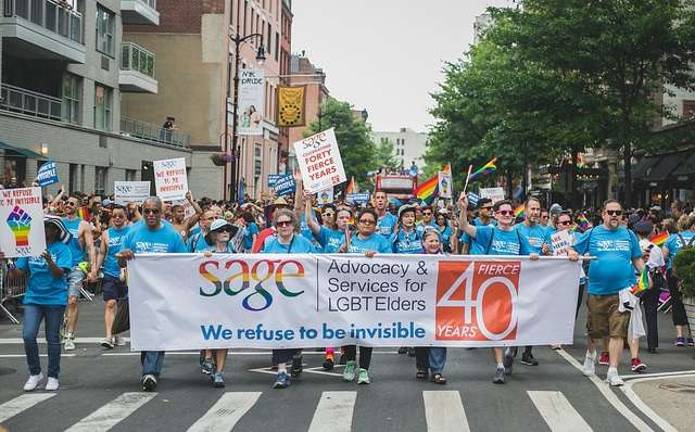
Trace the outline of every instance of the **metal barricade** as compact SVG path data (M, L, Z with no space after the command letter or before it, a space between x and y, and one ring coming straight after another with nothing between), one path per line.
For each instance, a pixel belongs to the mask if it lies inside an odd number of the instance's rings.
M25 273L22 273L19 277L7 271L7 266L3 263L0 267L0 311L4 313L14 324L19 324L20 322L6 307L7 302L21 298L25 295L27 287L27 277Z

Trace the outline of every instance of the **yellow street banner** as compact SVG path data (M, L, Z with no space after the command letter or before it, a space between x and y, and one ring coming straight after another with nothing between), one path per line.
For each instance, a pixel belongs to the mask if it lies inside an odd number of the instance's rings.
M306 85L300 86L282 86L278 87L277 98L277 122L278 127L294 127L305 126L305 113L306 91Z

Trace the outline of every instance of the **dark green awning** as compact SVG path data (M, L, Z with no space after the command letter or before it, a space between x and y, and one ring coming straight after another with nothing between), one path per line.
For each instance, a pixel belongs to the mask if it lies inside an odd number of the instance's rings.
M1 140L0 141L0 150L8 150L13 151L19 154L28 158L40 160L45 160L46 158L40 154L28 149L11 145Z

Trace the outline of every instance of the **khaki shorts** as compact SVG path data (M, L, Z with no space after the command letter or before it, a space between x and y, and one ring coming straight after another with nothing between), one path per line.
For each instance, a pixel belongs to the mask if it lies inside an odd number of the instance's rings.
M608 336L616 338L627 338L627 331L631 314L627 311L622 313L618 311L619 307L619 296L616 294L604 296L589 295L587 302L588 309L587 330L590 337L596 339Z

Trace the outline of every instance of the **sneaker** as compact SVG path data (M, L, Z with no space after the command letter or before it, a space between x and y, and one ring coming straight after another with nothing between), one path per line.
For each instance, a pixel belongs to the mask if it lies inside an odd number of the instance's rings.
M278 389L283 389L288 387L291 383L289 375L285 372L280 372L276 375L276 379L273 385L273 388Z
M48 377L47 383L45 387L46 392L47 391L57 391L59 387L59 380L56 378L52 377Z
M211 360L204 360L201 366L201 373L205 375L212 375L213 373L214 366Z
M495 374L493 378L493 383L496 384L504 384L505 382L505 377L506 369L504 368L497 368Z
M538 362L531 353L523 353L522 356L521 363L528 366L538 366L539 364Z
M555 351L558 351L562 349L562 346L558 344L556 345L551 345L551 349Z
M40 372L39 374L35 375L30 375L23 388L23 390L28 392L36 389L38 385L43 379L44 375Z
M624 381L621 378L617 372L613 374L609 374L606 379L606 382L611 386L620 386L624 385Z
M292 361L290 375L295 378L298 377L302 373L303 367L303 358L301 354L297 354L293 356Z
M66 335L64 342L64 347L65 351L70 351L75 350L74 336L70 335Z
M151 392L155 390L157 385L157 380L155 376L151 374L148 374L144 375L141 381L142 389L143 391L147 392Z
M121 336L114 336L114 342L116 346L125 346L126 342L125 338Z
M687 345L691 347L695 346L695 339L694 341L693 337L688 337L687 340Z
M599 365L608 366L609 364L609 353L607 352L601 352L598 362Z
M589 377L595 375L595 369L596 353L595 350L592 354L586 353L583 365L582 370L583 375Z
M506 348L504 354L503 362L504 368L504 372L507 376L512 374L513 366L513 362L514 358L512 349L510 348Z
M674 342L674 345L680 347L686 346L685 345L685 338L683 337L677 337Z
M103 339L101 343L101 346L106 349L114 349L114 346L113 337L107 337Z
M399 347L398 350L398 354L406 354L408 352L408 348L406 347Z
M364 385L370 384L370 378L369 380L368 370L363 368L360 368L358 374L357 384L359 385L366 384Z
M215 372L212 377L213 386L216 388L221 388L225 386L225 384L222 372Z
M634 372L639 373L644 372L647 368L646 364L645 364L637 357L632 359L631 360L631 370Z
M352 360L354 361L347 361L343 372L343 380L345 381L350 382L354 381L355 377L356 361Z

